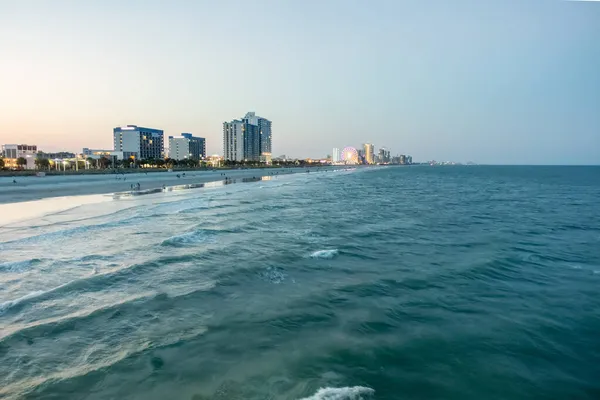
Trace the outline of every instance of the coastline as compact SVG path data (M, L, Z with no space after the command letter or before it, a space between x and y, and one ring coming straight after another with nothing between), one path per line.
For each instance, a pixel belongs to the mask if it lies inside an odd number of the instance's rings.
M21 203L55 197L75 196L133 192L132 185L140 184L141 192L154 191L163 187L169 187L185 185L197 185L229 179L255 179L268 176L287 175L291 174L332 170L340 167L329 167L309 168L296 167L294 168L270 168L214 170L205 170L120 174L100 174L54 175L42 177L31 176L23 177L16 177L17 184L13 183L13 177L0 177L0 204Z

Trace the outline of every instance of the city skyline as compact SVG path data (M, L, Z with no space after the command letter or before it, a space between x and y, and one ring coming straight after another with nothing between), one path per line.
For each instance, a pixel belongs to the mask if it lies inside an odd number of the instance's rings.
M3 3L0 23L0 39L5 61L0 64L1 92L0 143L31 143L48 151L111 148L110 130L129 123L160 127L167 137L189 131L206 139L208 154L222 153L222 123L245 109L258 109L277 123L277 142L273 152L299 158L321 156L338 143L385 143L392 149L406 149L418 160L440 159L495 164L600 164L600 23L599 2L522 1L490 2L461 1L449 3L398 2L350 3L340 1L295 3L260 1L257 7L242 7L249 17L265 21L250 32L237 26L219 30L230 18L230 9L245 5L241 2L120 2L115 0L80 2L60 0L53 2L33 1ZM140 29L130 21L137 20L153 29ZM196 24L199 15L206 23Z

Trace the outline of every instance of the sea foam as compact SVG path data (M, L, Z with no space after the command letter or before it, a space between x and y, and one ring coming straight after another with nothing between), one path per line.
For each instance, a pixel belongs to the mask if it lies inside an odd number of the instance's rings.
M331 259L338 255L339 251L336 249L332 249L328 250L320 250L315 252L310 255L311 258L326 259Z
M353 386L355 387L331 388L322 388L317 391L317 393L311 396L300 400L365 400L371 398L375 391L371 388L359 386Z

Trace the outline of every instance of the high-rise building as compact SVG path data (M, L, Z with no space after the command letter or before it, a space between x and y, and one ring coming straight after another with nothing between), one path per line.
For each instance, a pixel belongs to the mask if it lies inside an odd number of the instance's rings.
M176 160L181 160L188 159L199 160L206 157L205 139L200 137L196 137L189 133L182 133L180 137L169 136L169 158Z
M272 148L272 140L271 121L258 116L253 112L249 112L241 119L223 123L223 140L224 156L225 160L242 161L258 161L269 162L271 158Z
M232 122L223 122L223 139L224 159L231 161L244 161L244 146L243 123L239 120L233 120Z
M140 160L159 159L164 157L164 132L161 130L135 126L137 125L128 125L121 127L117 127L113 129L114 141L114 146L115 152L120 152L134 157Z
M333 148L332 157L332 161L333 163L337 163L341 162L341 152L339 148Z
M391 160L390 151L385 148L381 148L379 151L377 159L377 162L382 163L389 163Z
M373 164L375 163L374 154L374 148L373 144L367 143L363 145L364 151L364 157L367 164Z

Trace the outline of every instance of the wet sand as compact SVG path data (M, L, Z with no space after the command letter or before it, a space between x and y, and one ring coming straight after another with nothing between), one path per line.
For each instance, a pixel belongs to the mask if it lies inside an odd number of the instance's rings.
M118 175L112 174L88 175L48 176L43 177L29 176L16 178L17 184L13 183L13 177L0 177L0 204L24 202L53 197L74 196L128 192L132 190L132 185L140 184L140 190L145 191L166 187L182 185L192 185L229 179L248 179L296 173L306 173L307 168L281 168L279 169L254 169L232 170L196 171L182 172L159 172ZM316 168L311 168L310 172L317 172ZM327 167L318 170L325 170Z

